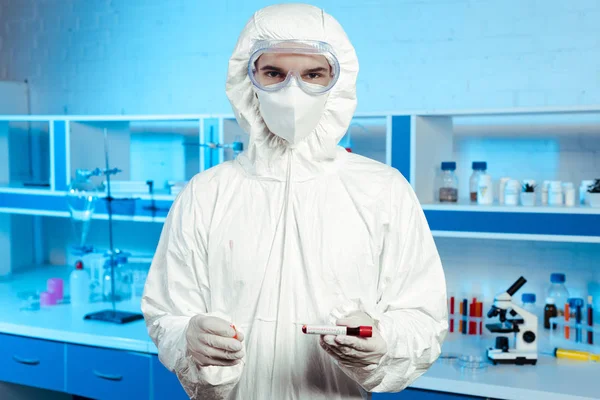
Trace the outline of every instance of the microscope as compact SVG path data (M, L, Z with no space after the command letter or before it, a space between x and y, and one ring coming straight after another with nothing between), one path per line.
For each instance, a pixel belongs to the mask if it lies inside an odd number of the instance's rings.
M522 365L530 364L535 365L538 359L537 348L537 335L538 319L535 315L520 307L512 301L512 297L527 281L522 276L505 292L497 295L494 299L493 305L487 314L488 318L492 318L499 317L500 323L492 324L486 324L486 328L493 333L514 333L514 348L509 348L509 337L505 336L500 336L496 337L496 341L495 348L487 348L487 355L494 365L500 363ZM506 318L508 312L511 316Z

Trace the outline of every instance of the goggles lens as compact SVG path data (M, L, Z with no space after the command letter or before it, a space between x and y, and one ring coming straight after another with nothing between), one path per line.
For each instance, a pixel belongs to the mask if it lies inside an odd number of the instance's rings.
M248 70L249 77L255 86L261 90L268 91L277 91L291 84L294 80L305 91L312 94L322 94L330 90L335 84L339 76L339 64L329 45L322 42L298 41L260 41L255 44L249 61Z

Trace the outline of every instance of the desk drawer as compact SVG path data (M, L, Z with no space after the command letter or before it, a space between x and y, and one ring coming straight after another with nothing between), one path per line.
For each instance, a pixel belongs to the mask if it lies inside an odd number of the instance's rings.
M66 369L67 377L66 384L68 393L99 399L150 399L150 355L114 350L67 344L67 354Z
M8 382L58 391L64 391L64 344L56 342L11 335L0 334L0 381Z

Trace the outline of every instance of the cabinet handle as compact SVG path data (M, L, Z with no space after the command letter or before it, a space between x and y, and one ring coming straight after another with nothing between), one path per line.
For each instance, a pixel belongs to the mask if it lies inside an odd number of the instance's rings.
M24 359L19 357L15 355L12 356L13 360L21 364L33 366L40 364L40 362L39 360L31 359Z
M120 381L124 378L120 375L114 375L104 374L94 370L93 373L98 377L102 379L113 381Z

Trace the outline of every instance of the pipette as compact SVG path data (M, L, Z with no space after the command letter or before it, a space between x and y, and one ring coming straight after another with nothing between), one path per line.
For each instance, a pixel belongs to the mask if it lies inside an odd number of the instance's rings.
M585 361L600 362L600 354L596 354L584 351L570 350L568 349L556 348L553 354L556 358L576 360L581 361Z

